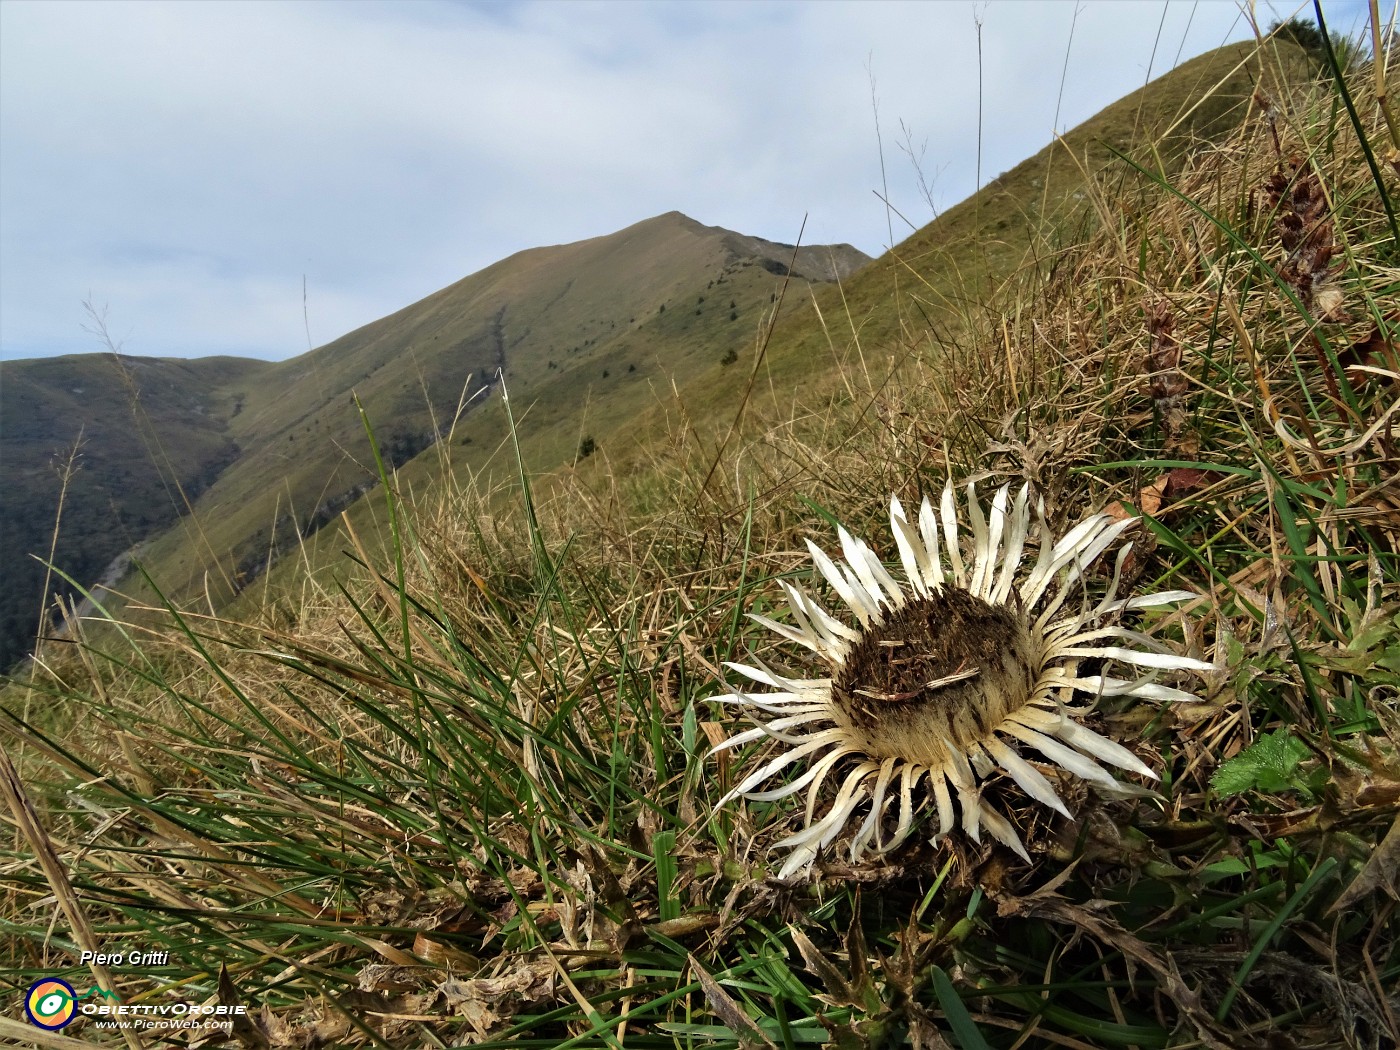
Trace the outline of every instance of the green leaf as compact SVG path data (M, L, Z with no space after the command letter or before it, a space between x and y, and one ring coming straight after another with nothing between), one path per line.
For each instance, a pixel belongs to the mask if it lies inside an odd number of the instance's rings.
M1222 764L1211 777L1211 786L1219 796L1229 797L1253 790L1278 792L1295 789L1304 785L1296 773L1298 766L1309 753L1307 747L1284 729L1280 729L1259 739L1243 752Z
M931 968L933 988L945 1018L948 1022L957 1041L963 1050L991 1050L956 991L948 975L936 965Z
M656 833L652 841L653 853L657 875L657 888L660 917L663 921L676 919L682 914L682 901L672 893L678 873L678 867L674 852L676 839L675 830L664 830Z
M698 720L694 702L687 704L684 714L682 732L682 742L685 753L689 756L695 757L697 752Z

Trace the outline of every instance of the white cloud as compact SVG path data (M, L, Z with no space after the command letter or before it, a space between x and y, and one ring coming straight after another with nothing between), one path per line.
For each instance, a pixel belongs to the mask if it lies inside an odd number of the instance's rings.
M97 350L80 329L82 298L106 302L130 352L180 355L223 352L279 357L305 348L300 287L308 276L313 338L323 343L522 248L598 235L675 207L704 222L790 242L808 212L807 241L849 241L874 254L887 242L868 70L874 73L892 199L913 221L927 221L910 165L896 147L901 118L928 147L924 163L942 207L974 189L978 101L975 11L983 18L983 179L993 177L1048 141L1075 7L1068 3L513 3L55 3L9 0L0 7L0 357ZM1077 19L1059 125L1072 126L1144 81L1161 7L1085 2ZM1169 4L1153 71L1249 32L1233 4Z

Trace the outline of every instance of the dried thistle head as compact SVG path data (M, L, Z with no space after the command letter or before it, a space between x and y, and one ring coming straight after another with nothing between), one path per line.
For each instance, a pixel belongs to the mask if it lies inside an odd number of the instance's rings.
M814 566L855 616L854 627L827 612L813 597L784 582L792 623L752 618L813 653L827 666L828 678L790 679L759 664L727 666L771 691L736 691L716 699L736 705L755 723L715 750L766 740L778 750L749 771L720 804L742 797L765 803L806 791L802 828L775 845L790 851L779 877L810 872L820 853L851 827L850 858L891 852L907 839L926 808L937 813L935 841L953 831L960 812L962 831L975 842L983 830L1029 860L1017 829L983 797L983 784L1003 773L1035 801L1070 816L1044 769L1057 768L1109 790L1122 788L1101 762L1148 777L1155 776L1130 750L1086 727L1075 697L1128 696L1167 701L1194 699L1190 693L1154 681L1156 672L1208 668L1119 623L1123 613L1196 597L1182 590L1129 598L1116 595L1129 546L1121 547L1103 595L1089 597L1089 569L1135 521L1097 513L1054 540L1024 487L1013 501L1004 486L984 509L970 483L965 491L969 530L960 527L952 483L947 484L938 511L925 499L916 522L892 499L889 518L905 576L898 583L867 545L839 528L843 559L835 561L809 541ZM1128 676L1080 672L1084 659L1128 666ZM1030 571L1020 572L1035 517L1040 547ZM838 786L825 812L818 813L827 781Z
M1164 299L1153 302L1148 311L1147 324L1151 341L1148 354L1148 393L1151 398L1165 434L1165 449L1172 450L1179 446L1186 425L1187 413L1185 396L1188 388L1187 378L1180 368L1181 348L1175 336L1175 319L1170 303Z
M1278 273L1293 289L1303 307L1323 322L1341 322L1347 319L1343 306L1344 295L1334 282L1338 271L1330 266L1335 250L1335 225L1325 190L1311 163L1301 156L1293 155L1286 162L1282 161L1266 183L1266 189L1274 215L1275 230L1281 244L1289 254Z

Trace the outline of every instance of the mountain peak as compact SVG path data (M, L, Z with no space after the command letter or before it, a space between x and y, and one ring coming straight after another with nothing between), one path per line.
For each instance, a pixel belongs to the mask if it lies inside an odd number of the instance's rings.
M735 260L752 256L771 264L767 268L774 273L825 282L844 278L869 262L871 257L848 243L825 245L797 245L769 240L715 225L708 225L677 210L672 210L639 222L598 240L649 233L665 236L679 232L714 239Z

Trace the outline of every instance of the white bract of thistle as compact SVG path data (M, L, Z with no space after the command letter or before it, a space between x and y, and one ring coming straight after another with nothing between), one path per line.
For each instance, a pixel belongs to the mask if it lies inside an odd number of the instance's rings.
M791 625L754 614L752 619L815 654L831 669L828 678L793 679L760 664L726 663L727 667L771 691L745 690L714 698L739 707L756 725L719 744L717 751L768 739L782 749L743 777L719 804L741 797L766 803L806 791L803 828L773 846L791 851L778 876L809 875L818 855L853 823L850 860L891 852L908 838L921 809L931 804L937 810L936 842L956 827L955 795L963 832L976 843L984 830L1029 861L1017 830L983 798L982 782L1000 771L1040 804L1071 816L1050 782L1023 752L1110 792L1124 789L1103 764L1155 779L1155 774L1125 747L1080 724L1089 708L1073 705L1076 697L1125 696L1170 702L1196 699L1193 694L1154 681L1159 671L1212 669L1210 664L1173 653L1158 641L1116 622L1124 612L1176 604L1199 596L1183 589L1120 599L1117 594L1131 543L1119 548L1105 593L1094 601L1086 588L1087 571L1137 519L1094 514L1054 541L1038 508L1039 550L1032 567L1017 580L1033 522L1029 486L1012 498L1004 485L984 510L971 483L965 488L971 550L964 550L951 480L936 511L926 497L914 523L896 498L890 502L891 527L905 578L898 583L867 544L838 528L843 559L833 559L808 540L813 564L856 618L851 627L795 586L780 581L791 608ZM840 784L827 811L817 814L824 787L835 771ZM1104 673L1079 674L1083 659L1102 660ZM1115 662L1132 668L1119 678L1106 673Z

